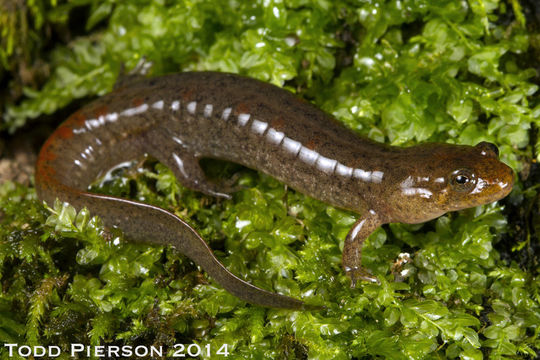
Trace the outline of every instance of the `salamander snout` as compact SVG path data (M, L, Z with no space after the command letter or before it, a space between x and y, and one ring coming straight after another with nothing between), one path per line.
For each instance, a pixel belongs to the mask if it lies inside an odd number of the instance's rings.
M514 182L514 171L508 166L503 163L500 163L500 167L496 177L493 179L491 179L491 186L495 187L495 193L497 193L495 196L499 199L503 198L511 192Z

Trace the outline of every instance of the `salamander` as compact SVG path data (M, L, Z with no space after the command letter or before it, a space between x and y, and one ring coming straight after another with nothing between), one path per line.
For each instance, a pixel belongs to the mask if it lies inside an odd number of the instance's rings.
M483 141L475 146L429 143L408 147L389 146L359 136L313 105L276 86L238 75L213 72L187 72L135 81L93 101L76 112L58 127L43 145L37 161L35 183L38 197L49 204L58 198L80 209L84 207L101 217L106 226L121 228L128 239L173 246L190 258L228 291L247 302L270 307L301 309L306 305L302 301L258 288L235 276L221 264L198 233L180 218L165 209L135 201L88 192L89 185L114 165L149 154L170 168L181 183L187 187L213 196L229 198L232 190L208 180L199 164L201 158L214 158L235 162L270 175L298 191L337 207L354 211L361 215L345 238L342 261L343 270L350 276L352 287L359 280L377 280L361 267L361 251L364 240L379 226L390 222L417 223L428 221L445 213L492 202L505 197L513 187L513 170L499 160L497 146Z

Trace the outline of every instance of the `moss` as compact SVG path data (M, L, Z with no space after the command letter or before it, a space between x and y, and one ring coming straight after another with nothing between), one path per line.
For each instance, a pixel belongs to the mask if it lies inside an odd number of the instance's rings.
M99 218L58 203L47 209L36 200L33 188L6 182L0 189L0 281L0 341L68 347L70 343L132 345L210 344L214 352L226 343L232 358L468 358L534 358L540 349L540 283L538 279L538 180L540 105L531 38L538 37L533 21L516 1L347 1L303 0L243 2L231 1L147 1L125 2L89 1L46 3L32 12L36 24L60 24L83 33L42 52L52 71L39 90L27 88L21 102L5 105L2 128L14 132L45 114L54 114L76 99L102 95L111 90L123 64L130 69L143 57L153 62L152 74L205 69L237 72L280 85L317 104L362 135L399 146L425 141L473 144L486 140L499 144L502 158L521 175L512 195L503 202L449 214L423 225L392 224L376 231L365 246L363 263L381 279L381 285L365 284L352 290L339 265L343 238L357 216L306 197L257 172L241 169L239 183L245 187L229 201L219 201L181 187L168 169L148 159L140 172L131 167L118 169L107 183L95 184L94 191L140 199L172 210L196 227L231 271L259 286L329 307L321 312L293 312L246 305L213 283L182 255L171 249L126 242L120 231L104 232ZM210 172L227 176L239 168L209 161ZM84 32L69 21L75 16L86 18ZM2 57L11 52L9 43L2 43Z

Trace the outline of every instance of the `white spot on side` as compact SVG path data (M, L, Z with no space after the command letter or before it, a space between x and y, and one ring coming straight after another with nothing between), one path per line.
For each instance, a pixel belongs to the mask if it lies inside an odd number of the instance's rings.
M470 192L472 193L470 194L474 194L482 192L483 189L488 185L486 181L481 178L478 178L477 181L477 183L474 190Z
M375 183L381 183L384 175L384 173L380 171L373 171L371 177L371 181Z
M107 121L112 122L113 122L117 121L118 117L118 115L115 111L114 113L110 113L106 115L106 117Z
M230 107L225 109L224 110L222 114L222 119L226 121L227 121L232 111L232 107L231 109Z
M101 115L102 116L99 116L97 120L99 124L100 125L104 125L105 123L105 116Z
M423 188L402 188L402 193L407 196L411 196L418 195L421 197L426 198L431 198L433 194L430 190Z
M411 196L418 195L425 198L429 198L433 195L432 194L429 190L422 188L414 187L416 184L412 177L410 176L409 176L399 184L402 189L402 193L407 196Z
M83 167L81 162L77 159L75 160L74 161L75 165L80 166L78 167Z
M270 143L275 145L279 145L285 136L283 132L280 132L272 128L269 128L268 133L267 131L266 137Z
M185 178L188 178L188 176L186 172L183 164L183 160L175 153L172 154L177 166L181 173Z
M267 128L268 127L268 123L260 121L256 119L254 119L251 127L254 133L258 134L259 135L263 135Z
M96 128L100 125L98 120L96 119L89 119L85 121L86 128L90 130L92 130L92 128Z
M239 125L244 126L247 124L250 118L250 114L242 113L238 115L238 121Z
M85 149L80 155L85 159L92 159L93 157L92 152L93 154L94 149L91 144L85 148Z
M120 115L125 116L133 116L138 114L143 113L148 110L148 106L147 104L143 104L134 108L130 108L125 110L120 113Z
M171 109L174 111L178 111L180 107L180 102L178 100L174 100L176 101L173 101L171 105Z
M320 170L327 174L332 174L337 165L337 161L334 159L327 158L323 156L319 156L317 159L316 163L316 167Z
M352 177L353 172L353 168L346 166L340 163L338 163L336 167L335 173L338 175L346 177Z
M73 129L73 133L76 134L81 134L86 132L86 129L82 128L77 128L79 129Z
M281 145L282 145L284 149L290 153L295 156L297 155L302 147L302 144L299 142L291 139L287 137L285 137Z
M190 114L195 115L196 111L197 103L196 101L192 101L187 104L187 110Z
M382 182L383 177L384 173L380 171L367 171L358 168L353 170L353 176L367 182L379 183ZM411 181L413 180L408 178L404 182ZM402 185L401 185L403 188L403 182Z
M414 185L414 181L411 176L406 176L408 177L399 184L399 185L402 189L406 189L412 187Z
M353 176L367 182L370 182L371 180L371 171L366 171L362 169L357 168L353 170Z
M179 138L175 136L172 137L173 141L174 141L179 144L182 145L184 145L184 142Z
M211 104L206 104L203 113L204 117L208 118L212 115L213 109L213 105Z
M408 176L407 178L400 183L400 187L403 188L409 188L413 186L414 185L414 181L411 176Z
M152 107L156 109L162 110L164 106L164 102L165 101L161 100L159 101L158 101L152 104Z
M319 156L319 153L308 148L303 146L300 151L299 154L299 158L306 163L310 165L313 165L316 161Z

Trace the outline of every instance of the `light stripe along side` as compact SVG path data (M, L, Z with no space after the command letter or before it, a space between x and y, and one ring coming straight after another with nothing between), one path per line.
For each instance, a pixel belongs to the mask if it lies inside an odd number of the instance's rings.
M266 133L266 137L269 142L275 145L280 145L281 142L285 136L283 132L280 132L272 128L269 128L268 132Z
M110 113L106 115L106 120L110 122L114 122L117 121L118 117L118 113L114 112L115 113Z
M280 145L289 153L295 156L307 164L314 166L321 171L327 174L334 174L345 177L354 177L367 182L381 183L385 173L378 171L368 171L358 168L352 168L341 163L336 160L325 157L315 151L304 146L299 142L288 137L282 132L270 127L268 123L254 118L251 125L251 130L258 135L264 136L269 143L279 146ZM126 109L119 113L111 113L99 116L98 118L85 120L85 128L73 129L73 133L78 134L86 132L86 129L91 130L105 124L107 122L114 122L118 120L119 116L133 116L143 113L149 109L148 104L142 104L136 107ZM252 115L245 113L240 113L237 118L238 124L246 127ZM212 104L206 104L203 111L203 116L207 118L211 117L214 109ZM195 115L197 107L197 101L192 101L187 104L186 109L190 114ZM221 118L226 122L232 113L232 107L224 108ZM164 108L164 101L160 100L153 103L150 107L160 110ZM174 100L170 106L171 110L176 111L180 110L180 100ZM84 159L91 155L92 149L87 149L86 154L81 154ZM178 138L173 136L173 140L183 146L186 145ZM79 160L75 160L75 164L80 167L84 166Z
M208 118L211 117L213 110L213 105L211 104L206 104L204 108L203 113L204 117Z
M152 108L153 108L157 109L162 110L164 106L164 102L163 100L159 100L152 104Z
M132 116L143 113L144 112L148 110L148 106L146 103L139 106L133 108L129 108L121 112L120 115L125 116Z
M299 153L299 158L306 163L310 165L313 165L317 159L319 155L320 154L304 146L302 146Z
M222 117L223 120L227 121L232 111L232 108L228 107L223 110Z
M195 115L197 106L197 102L196 101L192 101L187 104L187 110L191 115Z
M353 168L346 166L338 162L335 171L335 173L341 176L348 177L352 177L353 173Z
M295 156L298 155L299 152L303 145L299 142L291 139L292 138L285 137L283 140L282 145L284 149Z
M238 115L238 121L239 125L244 126L247 124L250 118L250 114L242 113Z
M268 123L255 119L254 119L252 123L251 128L254 133L258 135L263 135L266 130L268 127Z
M318 156L316 163L316 167L327 174L332 174L334 171L338 162L336 161L338 160L328 158L321 155Z

